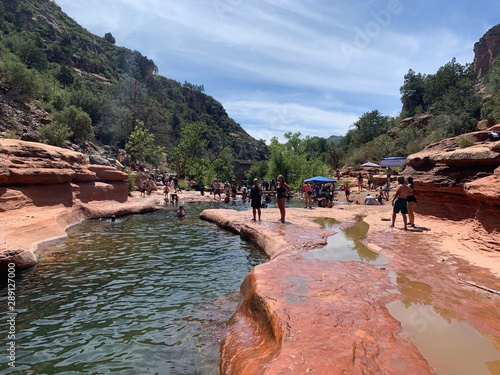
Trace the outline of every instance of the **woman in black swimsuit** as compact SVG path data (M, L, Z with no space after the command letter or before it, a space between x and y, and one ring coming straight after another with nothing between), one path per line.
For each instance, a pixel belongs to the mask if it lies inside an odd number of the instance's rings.
M414 182L413 177L408 177L407 179L408 183L408 187L410 188L407 198L407 204L409 221L408 226L415 228L414 219L414 214L417 201L414 194Z
M290 187L289 185L285 183L284 177L283 175L279 175L277 179L276 191L277 193L277 202L281 217L280 220L283 223L285 223L285 213L286 215L285 206L286 200L290 191Z

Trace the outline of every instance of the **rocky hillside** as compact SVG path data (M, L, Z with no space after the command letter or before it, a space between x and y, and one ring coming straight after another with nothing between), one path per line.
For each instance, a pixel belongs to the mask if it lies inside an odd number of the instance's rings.
M40 140L39 130L44 125L51 123L55 114L71 106L79 108L90 118L95 142L122 149L137 121L143 121L147 129L155 135L155 141L168 152L178 141L185 125L195 122L202 123L211 137L208 141L209 158L214 159L225 149L230 148L234 159L261 160L267 158L268 152L265 142L254 139L237 123L228 116L221 103L205 93L202 85L185 84L157 75L156 63L139 52L116 46L111 34L101 37L90 33L65 14L57 4L50 0L0 0L0 136L36 141Z

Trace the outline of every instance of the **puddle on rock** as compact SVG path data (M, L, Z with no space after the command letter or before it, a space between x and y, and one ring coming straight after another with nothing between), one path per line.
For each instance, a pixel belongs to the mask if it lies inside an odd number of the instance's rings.
M365 238L370 226L363 220L362 216L357 216L355 224L343 230L340 229L338 220L330 218L319 218L314 221L320 225L322 229L334 229L337 233L327 238L327 246L322 248L311 250L304 254L304 257L310 259L334 260L341 261L357 261L369 263L375 265L382 265L388 263L387 259L381 255L367 248L361 241Z
M389 275L392 283L396 286L402 297L402 301L395 301L386 305L392 316L400 322L403 328L402 335L410 339L415 345L423 356L439 375L483 375L500 374L500 352L489 338L483 335L467 323L460 319L459 315L450 310L442 309L432 306L432 287L424 282L412 280L407 274L401 273Z
M412 303L406 304L400 301L395 301L386 305L392 316L401 322L403 329L403 335L412 341L437 374L444 375L479 375L483 374L487 375L500 374L500 353L491 341L468 324L457 318L451 318L456 315L452 312L421 303Z

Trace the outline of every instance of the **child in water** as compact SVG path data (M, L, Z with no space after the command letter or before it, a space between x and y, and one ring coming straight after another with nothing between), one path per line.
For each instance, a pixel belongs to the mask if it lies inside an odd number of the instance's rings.
M180 206L178 210L176 215L178 218L182 218L186 216L186 213L183 206Z

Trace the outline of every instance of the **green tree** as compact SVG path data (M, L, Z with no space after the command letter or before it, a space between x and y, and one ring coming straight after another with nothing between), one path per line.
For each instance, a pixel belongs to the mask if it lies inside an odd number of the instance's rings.
M405 117L410 117L423 112L425 109L423 97L425 88L425 84L426 76L420 73L416 74L411 68L404 77L404 85L400 88L402 107L402 111L405 115Z
M67 125L63 125L56 122L52 122L52 123L45 125L40 129L39 133L41 137L44 142L51 145L60 147L64 147L64 142L72 136L72 133L70 129Z
M178 142L172 151L172 155L179 168L180 175L195 178L203 176L204 171L208 169L210 165L209 156L206 147L208 142L207 137L209 130L207 126L200 122L193 122L195 123L186 124L181 131L181 136Z
M257 163L251 166L246 175L246 178L250 185L251 184L252 184L253 179L256 178L260 180L258 181L261 181L265 179L266 175L268 175L268 162L269 161L265 160Z
M18 95L27 98L38 99L41 94L41 88L40 75L36 70L27 68L24 64L13 59L7 59L3 61L0 59L0 82L6 90L7 88L10 95Z
M62 83L64 87L71 85L74 81L74 77L72 71L66 65L62 65L56 75L56 77L60 83Z
M155 136L148 131L145 126L143 121L138 120L134 129L131 133L125 146L125 150L140 163L147 163L153 166L158 166L160 163L163 149L155 144Z
M490 124L495 124L500 122L500 58L497 57L494 61L491 66L488 74L485 78L486 88L486 94L483 105L481 109L481 118L488 120Z
M60 126L65 126L69 128L72 134L71 139L75 142L81 144L88 140L93 138L94 135L90 117L82 110L71 105L65 108L61 111L55 113L53 117L54 122Z
M329 141L326 144L326 148L325 152L326 154L326 158L325 162L333 168L337 169L341 167L341 161L344 155L342 148L337 144L333 142Z
M229 180L233 177L234 173L233 163L234 159L234 155L229 147L224 147L222 150L210 164L212 168L214 173L214 177L219 178L223 180Z
M372 110L374 111L364 113L357 122L354 123L351 129L347 132L346 137L341 141L341 145L344 145L348 148L357 148L371 141L377 137L387 132L393 123L393 119L388 116L384 116L377 110Z
M268 169L266 177L269 180L276 179L278 175L282 174L288 183L298 187L303 179L316 175L323 175L328 174L328 168L322 159L322 156L314 155L308 153L306 147L310 139L306 137L306 140L300 138L301 133L285 133L284 137L288 140L282 145L275 136L272 138L269 147L271 154L268 163Z

